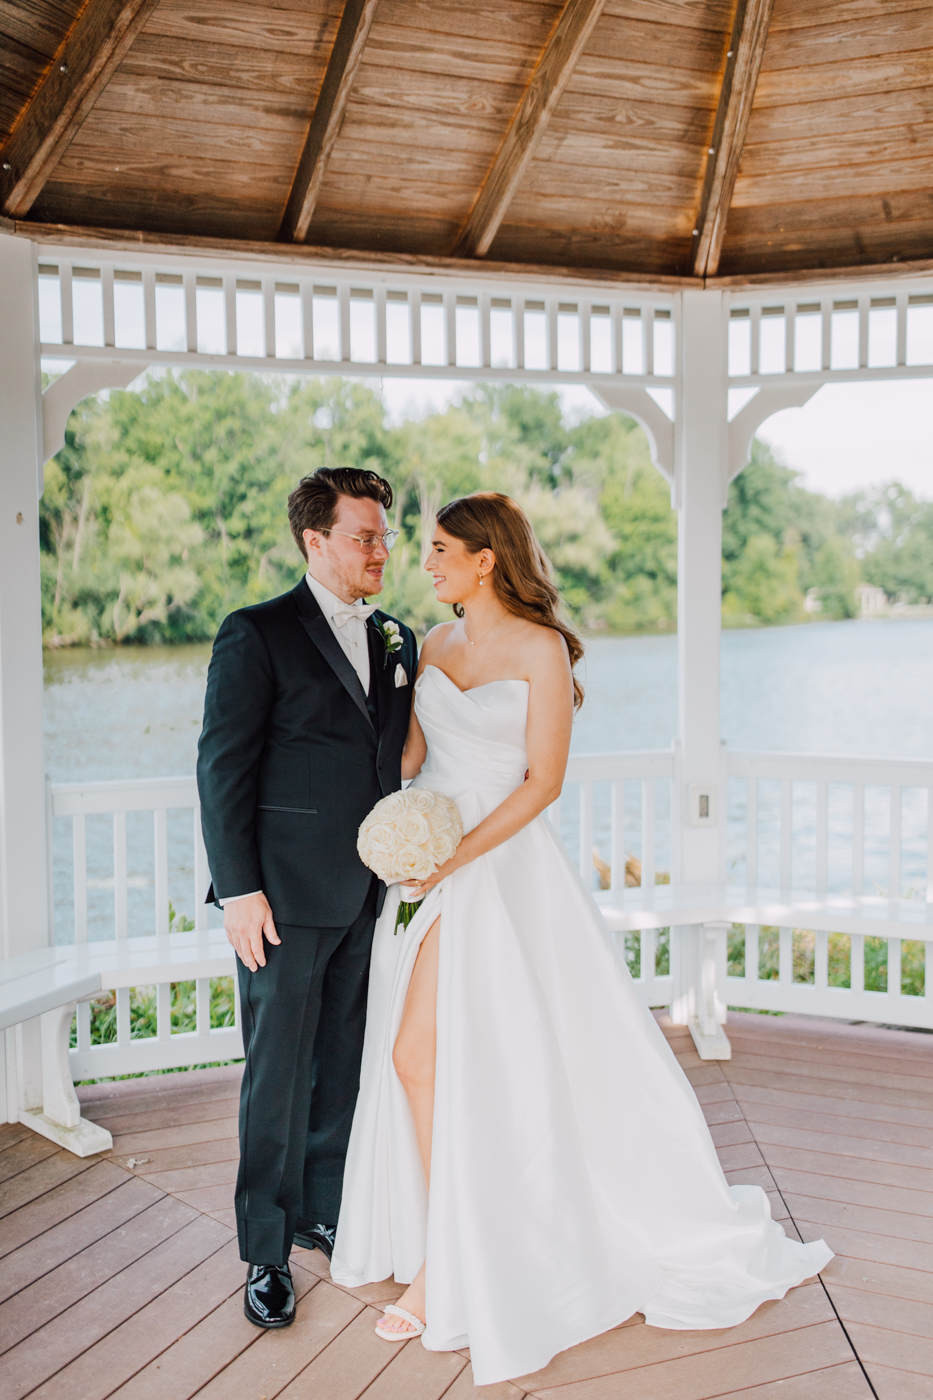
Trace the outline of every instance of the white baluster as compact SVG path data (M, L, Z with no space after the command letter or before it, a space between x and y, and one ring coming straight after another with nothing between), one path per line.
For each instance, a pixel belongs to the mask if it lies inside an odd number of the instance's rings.
M127 836L126 812L120 811L113 814L114 870L114 920L115 938L120 939L128 937Z
M386 289L384 285L377 285L374 291L374 303L376 354L376 360L379 365L385 366L387 357L386 302Z
M155 931L157 935L166 935L169 931L168 900L167 812L163 807L154 811L154 873L155 905Z
M815 934L814 986L824 990L828 985L828 935L826 931L818 930Z
M854 993L862 993L864 989L864 935L852 934L850 940L851 951L850 956L850 990Z
M901 894L901 846L902 790L899 785L892 785L890 791L889 857L889 871L888 896L892 899L899 899Z
M83 812L73 816L73 870L74 892L74 923L76 944L87 943L87 865L86 842L86 818Z
M350 289L348 284L340 284L338 288L338 296L340 327L340 360L347 365L351 360L350 305Z
M832 318L832 299L822 298L821 303L821 365L824 370L831 368L831 340Z
M456 327L456 293L448 289L443 292L445 346L445 363L449 366L456 366L457 362Z
M189 353L197 351L198 346L196 287L196 279L194 271L184 271L183 280L186 332L186 348Z
M655 779L650 777L642 780L641 806L642 826L641 836L642 854L641 861L642 867L641 884L643 888L653 889L656 875L655 802Z
M210 876L206 849L204 843L199 806L193 811L194 879L194 921L197 932L208 928L209 906L206 901L210 883Z
M523 299L514 299L513 304L514 334L515 340L515 363L517 368L523 369L525 364L525 305Z
M781 985L791 985L793 981L793 929L789 927L780 927L779 932L779 981Z
M640 980L653 980L656 975L656 963L658 930L653 929L645 929L640 932Z
M275 305L275 276L263 276L261 280L263 304L265 351L265 357L270 358L276 358L276 328Z
M309 361L314 359L314 328L313 305L313 283L302 278L299 284L300 288L303 358Z
M169 1041L171 1037L171 982L163 982L158 984L156 990L157 1036L158 1041L164 1043Z
M547 366L550 371L556 371L558 367L558 303L556 298L548 297L545 302L547 335Z
M868 363L870 297L862 295L858 299L859 321L859 335L858 364L860 368L867 367Z
M238 352L237 347L236 285L236 276L229 274L224 274L223 281L225 312L225 327L226 353L230 356L236 356Z
M481 357L482 366L487 369L491 367L491 296L487 293L482 293L479 298Z
M906 291L896 292L896 366L906 366L907 337L907 317L908 295Z
M579 862L580 872L588 888L592 888L593 878L594 823L593 818L593 784L590 782L580 783Z
M828 783L818 780L817 785L816 818L816 856L815 865L816 889L818 893L825 893L827 885L828 839Z
M409 295L409 299L411 323L411 344L412 364L416 366L421 364L422 358L422 349L421 294L420 289L412 289Z
M625 779L614 779L611 784L611 825L610 848L611 890L620 890L625 888Z
M760 344L761 304L753 304L750 309L750 373L757 376L760 371Z
M746 887L753 888L758 884L758 777L751 777L746 780Z
M89 1001L79 1001L76 1007L77 1051L86 1052L91 1049L91 1010Z
M643 374L653 376L655 372L654 365L654 307L650 305L642 308L641 320L643 341Z
M155 269L147 266L143 271L144 314L145 326L145 343L147 349L155 349L157 345L157 329L155 283Z
M196 1030L198 1037L206 1040L209 1036L211 1027L211 994L209 978L198 978L196 982Z
M61 261L59 275L60 285L62 324L62 342L64 346L72 346L74 341L74 316L72 274L71 263Z
M591 305L589 301L580 301L579 306L579 317L581 348L581 367L583 371L588 373L591 369Z
M112 348L115 344L114 295L114 271L112 266L104 265L101 269L101 288L104 335L104 345Z
M790 890L792 882L792 779L781 779L780 835L780 882L782 890Z
M864 784L855 782L853 790L852 883L853 894L857 896L863 894L864 882Z
M900 938L887 938L887 969L888 975L887 986L888 994L899 997L902 993L901 944Z
M622 303L613 301L610 305L611 324L612 328L611 335L613 360L612 369L615 374L620 375L624 372L624 307Z
M131 989L126 987L116 989L117 1033L117 1042L119 1047L124 1050L129 1050L131 1043L131 1016L130 997Z
M745 980L749 983L757 983L759 975L760 927L756 924L747 924L745 928Z

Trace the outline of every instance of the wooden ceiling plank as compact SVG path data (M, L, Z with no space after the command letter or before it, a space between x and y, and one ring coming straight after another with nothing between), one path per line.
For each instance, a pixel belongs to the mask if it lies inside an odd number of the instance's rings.
M695 276L713 276L718 268L729 208L767 39L773 0L738 0L724 76L713 131L696 223Z
M326 168L343 121L353 81L360 64L378 0L347 0L345 5L314 113L283 216L279 234L281 241L305 242Z
M0 206L8 217L23 217L30 209L111 76L159 0L90 0L53 60L33 98L20 117L0 156Z
M490 247L512 197L533 155L550 117L562 95L605 4L605 0L567 0L503 141L458 238L454 253L458 257L483 257Z

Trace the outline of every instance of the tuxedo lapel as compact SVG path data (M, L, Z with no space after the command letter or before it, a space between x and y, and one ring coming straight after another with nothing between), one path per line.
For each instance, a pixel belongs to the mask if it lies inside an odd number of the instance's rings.
M293 591L302 624L312 642L330 666L367 722L372 727L372 719L369 713L366 697L356 671L337 640L319 605L303 578Z
M395 665L392 656L387 652L381 626L386 619L378 611L368 619L368 627L373 638L373 644L370 650L371 662L374 668L374 676L377 695L380 737L384 730L390 716L393 697Z

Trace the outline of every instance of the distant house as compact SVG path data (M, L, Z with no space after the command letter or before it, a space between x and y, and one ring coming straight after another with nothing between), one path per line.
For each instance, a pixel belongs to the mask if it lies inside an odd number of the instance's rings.
M859 612L862 617L872 617L886 614L889 610L888 599L883 588L867 584L859 584L855 590L856 599L859 605Z

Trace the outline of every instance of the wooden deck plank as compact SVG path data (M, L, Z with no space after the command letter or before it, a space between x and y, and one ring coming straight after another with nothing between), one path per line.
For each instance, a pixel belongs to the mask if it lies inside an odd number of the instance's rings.
M532 1388L530 1393L542 1400L619 1400L621 1390L627 1400L707 1400L786 1379L805 1377L808 1373L853 1360L852 1350L836 1320L785 1333L727 1345L702 1353L625 1371L622 1387L618 1375L567 1385L556 1390Z
M193 1221L201 1219L195 1211L172 1198L156 1194L157 1199L125 1222L9 1297L0 1307L0 1352L30 1336L157 1247Z
M387 1343L375 1335L374 1327L381 1314L379 1310L365 1306L342 1332L329 1343L281 1392L280 1400L356 1400L376 1378L396 1357L398 1344ZM160 1396L152 1395L151 1400L160 1400ZM126 1400L137 1400L134 1395Z
M31 1135L31 1129L20 1123L5 1123L0 1125L0 1153Z
M233 1186L237 1173L237 1158L231 1158L217 1162L209 1162L190 1167L151 1172L148 1169L140 1174L166 1192L188 1191L207 1186Z
M803 1375L729 1392L729 1400L873 1400L872 1392L857 1361L850 1361L822 1370L810 1372Z
M38 1198L69 1179L87 1171L102 1159L98 1157L78 1158L64 1150L58 1149L30 1167L5 1181L0 1187L0 1217L6 1216Z
M913 1240L928 1246L933 1242L933 1230L930 1220L920 1215L871 1208L858 1201L836 1201L829 1197L801 1196L781 1186L788 1209L799 1226L806 1222L817 1226L824 1235L832 1227L834 1234L837 1227L909 1241Z
M226 1182L219 1185L196 1188L189 1190L176 1190L172 1194L206 1214L215 1214L219 1211L233 1209L235 1182Z
M874 1104L890 1107L895 1106L911 1110L926 1091L913 1089L908 1090L891 1086L849 1083L844 1080L836 1081L801 1074L784 1075L779 1070L754 1068L729 1063L729 1081L740 1103L743 1086L755 1086L793 1092L799 1095L805 1095L811 1108L821 1101L835 1105L841 1100L867 1105ZM839 1112L838 1107L829 1111Z
M224 1135L216 1138L210 1138L179 1145L167 1145L163 1148L150 1145L145 1151L145 1170L142 1174L151 1180L157 1176L164 1178L168 1173L217 1163L239 1160L239 1142L237 1136ZM115 1140L113 1152L122 1159L130 1150L116 1146L119 1140ZM135 1156L135 1151L129 1154Z
M846 1324L865 1324L891 1332L901 1332L933 1341L933 1304L899 1297L892 1298L880 1293L848 1288L833 1280L831 1288L831 1296L837 1312Z
M859 1227L859 1214L855 1211L855 1223L823 1222L809 1219L805 1210L797 1209L793 1216L803 1239L808 1243L827 1236L827 1242L837 1255L870 1264L889 1264L896 1267L923 1272L929 1269L931 1256L930 1244L926 1241L886 1234L880 1230L872 1232Z
M723 1171L753 1170L766 1164L757 1144L752 1140L737 1145L724 1147L718 1150L718 1155Z
M865 1070L879 1073L910 1074L929 1080L933 1079L933 1053L916 1050L912 1054L907 1047L873 1047L862 1038L847 1041L824 1038L807 1040L798 1036L761 1033L753 1034L743 1028L731 1030L730 1037L734 1058L772 1054L779 1047L782 1059L789 1065L814 1064L820 1067L842 1067L853 1072Z
M877 1364L908 1372L913 1372L933 1381L933 1339L854 1322L847 1325L847 1330L867 1371L871 1375L873 1365Z
M126 1177L121 1185L63 1221L31 1239L6 1256L0 1271L0 1303L46 1275L122 1226L164 1197L152 1185Z
M238 1094L233 1096L174 1106L166 1102L157 1112L144 1107L130 1112L123 1112L118 1106L108 1105L108 1112L98 1108L95 1113L95 1121L107 1127L115 1136L133 1132L176 1127L228 1118L237 1118L239 1098Z
M933 1127L918 1126L858 1115L854 1112L847 1116L828 1114L817 1110L744 1100L743 1118L754 1127L756 1140L805 1142L805 1135L814 1134L813 1145L818 1137L839 1139L841 1152L847 1150L846 1143L855 1153L869 1153L873 1144L878 1151L894 1146L912 1147L918 1151L917 1162L930 1160L929 1154L933 1146ZM768 1129L768 1137L763 1136L762 1129ZM781 1137L772 1136L780 1131Z
M30 1133L0 1152L0 1183L4 1183L59 1151L57 1145L38 1134Z
M90 1204L125 1184L128 1179L127 1172L105 1159L99 1159L85 1172L80 1172L6 1216L0 1229L0 1257L5 1256L47 1230L68 1222Z
M878 1400L933 1400L933 1381L930 1377L906 1372L898 1369L873 1364L870 1372L872 1381Z
M813 1150L764 1142L760 1145L763 1156L773 1171L788 1168L816 1175L828 1175L840 1180L867 1182L930 1196L933 1192L933 1170L925 1169L918 1165L905 1165L879 1159L875 1156L864 1157L827 1151Z
M870 1262L838 1253L821 1272L821 1277L833 1296L836 1288L840 1286L880 1294L889 1299L906 1299L933 1305L933 1257L929 1258L930 1270L922 1270L876 1261Z
M244 1351L198 1393L199 1400L230 1400L231 1396L264 1395L271 1400L347 1327L363 1306L332 1285L322 1282L316 1284L309 1296L305 1296L292 1325L280 1332L261 1333L258 1342Z
M745 1118L739 1113L730 1114L727 1119L711 1123L706 1119L713 1142L717 1149L754 1142L755 1138Z
M933 1229L933 1193L924 1190L880 1185L847 1177L823 1175L772 1163L770 1167L778 1188L783 1194L828 1199L838 1203L862 1206L868 1209L914 1216L925 1219Z
M144 1307L130 1316L35 1391L36 1400L102 1400L195 1325L242 1288L244 1273L235 1242L229 1242L187 1271L179 1270L174 1282ZM252 1333L254 1329L243 1319L243 1323ZM301 1286L296 1280L296 1293Z
M827 1117L853 1121L859 1124L889 1124L894 1128L902 1126L920 1130L933 1129L933 1110L889 1104L883 1098L876 1102L856 1098L849 1100L837 1095L830 1110L826 1110L823 1097L815 1099L812 1095L789 1088L771 1087L743 1083L730 1086L740 1107L751 1110L752 1106L771 1105L781 1107L792 1113L797 1110L812 1116L826 1112Z
M783 1301L764 1303L752 1317L734 1329L709 1331L671 1331L647 1326L639 1318L559 1354L540 1372L516 1378L515 1383L535 1395L603 1377L625 1375L627 1386L629 1373L693 1357L784 1333L797 1334L827 1324L837 1325L827 1296L819 1283L809 1283L790 1291ZM820 1364L829 1365L837 1358L830 1356Z
M429 1352L419 1344L415 1346L405 1343L362 1394L368 1400L440 1400L467 1364L466 1359L457 1352ZM397 1348L398 1344L385 1343Z
M39 1392L55 1393L76 1400L81 1391L67 1378L75 1360L170 1287L221 1247L228 1237L223 1227L207 1218L195 1216L187 1225L99 1288L7 1352L4 1360L6 1400L14 1400L39 1388ZM176 1209L188 1209L175 1202Z
M112 1126L110 1130L113 1135L113 1152L115 1156L135 1155L157 1149L166 1150L237 1138L237 1116L227 1115L219 1118L207 1120L201 1119L187 1124L167 1126L153 1126L149 1128L115 1132Z
M112 1400L187 1400L222 1372L239 1355L258 1341L262 1333L244 1317L242 1292L245 1268L236 1257L231 1244L223 1250L227 1283L236 1289L173 1342L157 1354L113 1392Z

